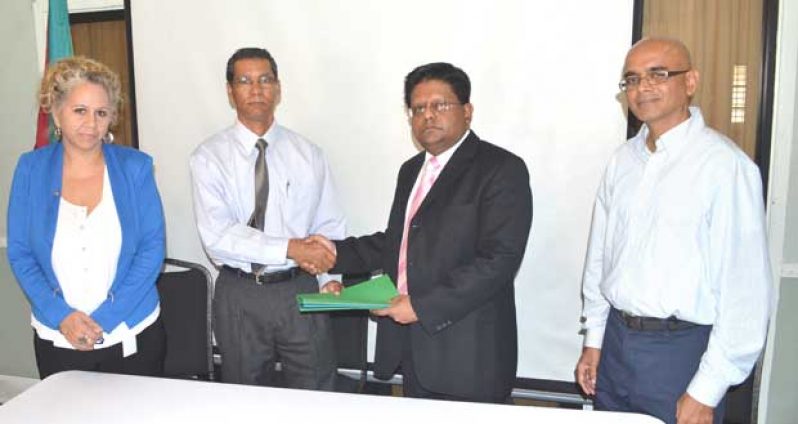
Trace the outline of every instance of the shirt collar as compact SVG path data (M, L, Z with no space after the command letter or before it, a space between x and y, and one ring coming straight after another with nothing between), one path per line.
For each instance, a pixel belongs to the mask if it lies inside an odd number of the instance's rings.
M664 133L655 141L658 152L662 151L674 154L678 153L686 144L692 133L697 129L703 128L705 124L699 107L689 106L690 117ZM634 139L635 146L640 153L647 157L652 154L648 149L645 142L649 132L648 126L644 124Z
M456 144L436 156L437 160L440 165L440 169L443 169L455 152L471 132L470 128L463 135ZM427 151L425 154L425 164L433 155Z
M275 119L272 124L263 136L259 136L253 132L237 119L233 128L235 138L244 150L247 152L255 151L256 149L257 140L261 138L265 139L270 145L278 139L277 134L279 130L279 126L277 124Z

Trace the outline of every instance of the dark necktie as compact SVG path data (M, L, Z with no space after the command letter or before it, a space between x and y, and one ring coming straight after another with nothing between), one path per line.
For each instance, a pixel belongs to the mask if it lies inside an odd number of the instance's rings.
M259 138L256 145L258 150L258 154L255 167L254 179L255 185L255 207L247 224L251 227L263 231L269 188L268 173L268 169L265 156L267 143L263 138ZM252 273L258 273L263 269L263 264L252 263Z

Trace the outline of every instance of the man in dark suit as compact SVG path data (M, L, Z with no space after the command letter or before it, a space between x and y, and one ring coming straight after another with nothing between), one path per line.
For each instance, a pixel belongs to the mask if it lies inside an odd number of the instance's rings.
M447 63L432 63L415 68L405 79L405 101L414 138L425 149L401 166L387 229L383 232L336 242L337 260L334 273L359 273L382 270L396 282L400 293L387 309L372 311L378 318L375 370L378 377L389 378L401 366L405 396L416 397L493 402L506 402L510 396L517 369L517 335L514 290L514 280L524 253L532 220L532 203L528 172L523 160L508 151L482 140L469 129L474 107L469 103L470 81L464 71Z

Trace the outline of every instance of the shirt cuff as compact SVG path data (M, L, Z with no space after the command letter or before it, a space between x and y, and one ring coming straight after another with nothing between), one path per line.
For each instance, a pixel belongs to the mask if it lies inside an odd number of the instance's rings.
M688 394L697 401L714 409L726 393L729 387L725 382L719 382L700 368L694 376L687 389Z
M332 274L322 273L317 276L318 283L320 289L326 284L331 281L336 281L340 282L341 280L341 275L339 274Z
M288 252L289 238L283 238L269 237L269 245L267 249L268 254L270 257L273 253L276 257L280 257L284 258L284 262L282 263L286 263L291 259L287 257Z
M592 348L601 349L605 330L605 326L601 326L587 329L584 340L584 347L588 347Z

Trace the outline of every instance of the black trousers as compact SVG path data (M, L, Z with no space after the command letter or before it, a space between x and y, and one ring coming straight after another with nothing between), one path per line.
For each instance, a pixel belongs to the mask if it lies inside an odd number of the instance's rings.
M42 339L34 332L34 347L39 376L43 379L58 372L71 370L94 371L121 374L152 376L162 376L166 344L164 326L159 316L156 321L136 336L137 352L124 359L121 343L107 348L84 351L55 347L51 341Z
M409 324L403 328L401 369L403 378L403 397L440 400L463 401L485 403L513 404L511 395L500 398L470 397L463 397L450 394L434 392L429 390L422 385L417 375L412 353L412 344ZM410 324L413 325L421 325L419 324Z
M223 268L217 278L213 302L214 321L213 325L222 360L221 381L231 383L272 386L277 384L274 368L277 361L281 363L284 380L287 386L294 388L334 391L337 369L331 324L327 313L299 313L296 295L302 293L317 293L319 289L317 279L303 271L290 280L259 285L252 280Z

